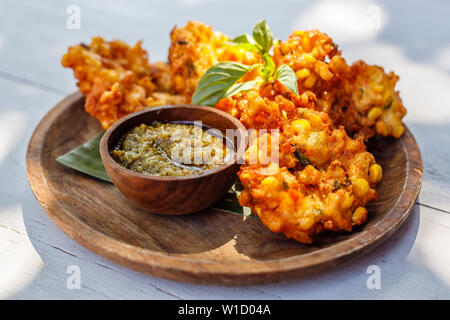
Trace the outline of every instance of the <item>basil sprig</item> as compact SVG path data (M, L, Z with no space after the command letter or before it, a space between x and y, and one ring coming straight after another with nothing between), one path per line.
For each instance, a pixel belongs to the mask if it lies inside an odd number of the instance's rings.
M272 32L270 28L266 23L264 19L262 20L256 24L253 30L253 38L257 44L261 47L264 53L268 53L271 48L273 44L273 36Z
M239 36L235 38L226 44L246 49L244 50L256 52L262 55L269 52L273 44L273 35L270 27L266 23L264 18L256 24L253 30L253 37L246 33Z
M245 34L239 36L226 43L226 45L228 45L238 47L248 51L251 51L262 54L262 50L261 48L254 40L249 34L245 33Z
M266 53L263 57L265 62L265 64L261 70L261 74L263 78L266 82L276 79L286 87L297 95L299 95L297 83L297 77L294 71L287 65L281 65L276 69L275 63L270 55Z
M294 71L287 65L280 65L277 69L274 75L274 78L279 80L284 86L293 92L297 95L299 95L297 81L297 77Z
M261 74L263 78L265 81L269 81L273 80L273 77L276 67L275 63L272 58L268 53L264 53L263 58L265 63L262 69L261 70Z
M256 24L253 30L253 37L246 33L239 36L227 43L227 45L235 46L245 50L255 52L262 55L265 64L255 64L251 66L244 65L236 62L221 62L215 65L208 70L199 81L195 92L192 98L192 103L199 105L214 106L222 99L236 94L243 91L247 91L252 89L262 82L261 80L254 80L246 82L237 82L247 73L256 68L260 68L260 72L263 82L269 82L276 79L287 88L298 96L297 77L294 71L287 65L282 65L277 68L270 53L274 41L272 31L263 19Z

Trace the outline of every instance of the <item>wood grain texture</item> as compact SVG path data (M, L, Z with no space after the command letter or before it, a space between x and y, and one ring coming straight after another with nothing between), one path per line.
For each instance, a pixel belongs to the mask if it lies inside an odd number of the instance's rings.
M245 218L231 214L209 209L197 214L177 217L157 215L130 205L112 185L75 172L57 163L55 158L94 136L101 130L96 121L84 112L82 96L77 93L65 99L49 112L38 126L30 141L27 154L27 172L31 187L36 197L55 224L72 238L87 248L115 262L141 272L174 280L210 284L246 284L279 281L331 268L356 258L368 252L392 235L408 216L418 194L422 179L422 165L420 153L413 137L408 129L402 139L378 139L370 142L370 149L384 169L384 180L378 185L379 200L369 205L369 218L366 224L350 233L330 233L322 235L314 245L304 245L270 232L255 218Z
M155 213L177 215L187 214L197 212L207 208L218 201L226 194L233 184L239 167L238 162L242 157L247 145L247 131L240 121L223 111L209 107L182 105L168 106L160 106L132 114L119 120L110 127L103 136L100 142L100 152L105 169L116 187L131 202L140 207ZM184 176L156 176L134 172L120 165L112 158L111 153L125 134L134 128L144 123L150 125L156 121L163 122L172 122L176 121L192 123L196 121L206 128L219 130L223 137L227 137L227 130L231 129L233 133L226 141L232 153L229 161L212 170L199 174Z

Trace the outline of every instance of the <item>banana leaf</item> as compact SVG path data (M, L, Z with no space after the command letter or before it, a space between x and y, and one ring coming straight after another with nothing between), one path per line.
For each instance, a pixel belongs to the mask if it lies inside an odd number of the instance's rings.
M57 158L56 161L66 166L81 172L110 183L112 182L107 174L102 162L100 155L99 148L99 144L103 133L102 133L80 146Z
M243 188L242 184L240 182L237 178L234 184L223 198L211 206L213 208L232 213L246 216L257 217L254 215L249 207L242 207L238 201L238 197Z
M99 144L103 133L102 133L80 146L57 158L56 161L66 166L83 173L110 183L113 183L106 172L101 159L99 149ZM211 206L213 208L239 215L250 216L254 216L250 208L241 206L238 200L238 196L243 188L238 178L235 183L225 196L220 200Z

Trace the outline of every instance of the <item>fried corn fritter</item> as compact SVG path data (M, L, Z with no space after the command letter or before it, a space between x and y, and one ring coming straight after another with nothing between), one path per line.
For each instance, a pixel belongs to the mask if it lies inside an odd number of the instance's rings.
M190 101L192 96L196 89L198 81L209 68L221 61L234 61L249 65L257 63L261 61L260 55L235 47L225 45L229 39L222 33L213 31L211 27L199 22L189 21L186 26L181 28L175 27L170 34L171 44L169 50L169 62L172 80L172 85L176 92L185 96Z
M218 32L213 32L211 27L198 22L189 21L184 28L179 28L175 27L170 34L171 44L169 50L169 62L173 86L176 91L185 96L190 98L195 91L198 81L205 72L212 66L219 62L219 57L223 48L223 44L229 39L226 36Z
M282 85L278 80L263 84L257 89L239 93L233 96L222 99L214 106L238 118L248 129L278 129L281 125L281 121L288 121L296 111L297 108L309 108L314 109L316 101L315 95L311 91L304 92L298 96Z
M342 81L337 94L336 99L329 113L335 124L343 125L350 134L361 136L366 139L377 134L384 136L393 136L395 139L401 137L405 130L402 120L406 113L406 110L399 95L399 92L394 89L399 77L392 72L387 75L382 67L368 65L362 61L358 61L352 65Z
M381 67L368 65L360 60L349 67L337 47L327 35L317 30L311 31L296 31L289 37L287 41L278 43L274 48L274 60L277 65L287 64L295 71L298 78L299 92L312 91L317 99L317 110L328 113L337 129L342 124L350 136L361 136L366 140L376 134L387 136L400 137L405 129L401 121L406 112L395 86L399 78L392 72L387 75Z
M77 84L82 94L86 97L85 108L87 112L99 120L102 127L106 129L117 120L126 115L144 108L169 103L183 103L186 99L182 96L173 95L167 90L170 89L168 67L161 64L151 65L148 61L147 52L141 48L141 41L132 47L119 40L108 42L99 37L95 37L89 46L81 44L70 47L62 59L62 66L72 68L75 76L78 80Z
M248 128L267 129L268 133L263 134L251 143L244 156L245 163L238 174L244 187L239 198L241 205L251 207L265 225L273 232L282 232L288 237L304 243L311 243L315 235L325 230L340 231L351 231L353 226L363 224L368 216L365 207L368 201L376 199L375 185L381 180L382 169L375 161L373 155L367 152L362 137L354 140L349 137L342 126L336 129L326 113L313 110L314 99L304 93L292 102L286 89L276 80L260 88L221 100L216 107L235 114ZM268 161L273 153L280 155L275 161ZM272 140L274 134L278 135L275 144ZM269 129L278 129L277 133L273 133Z
M339 81L348 70L349 68L345 60L341 55L336 44L325 34L317 30L310 31L296 31L290 35L287 41L280 42L274 46L273 53L273 57L274 61L277 66L284 64L290 66L297 76L298 80L299 93L310 92L314 94L317 100L316 108L324 112L328 112L335 100L336 92L339 86Z

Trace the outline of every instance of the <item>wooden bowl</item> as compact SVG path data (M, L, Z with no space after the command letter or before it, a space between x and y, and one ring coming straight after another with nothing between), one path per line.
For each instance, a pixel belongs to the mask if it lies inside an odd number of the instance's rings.
M226 113L215 108L187 105L167 105L153 108L129 115L118 121L107 130L100 142L100 154L106 170L113 183L128 200L138 206L159 214L180 215L201 211L221 199L231 187L234 181L239 167L238 162L246 148L247 140L246 129L240 121ZM231 160L213 169L200 174L184 176L156 176L148 174L135 172L120 165L113 159L110 152L119 142L123 135L133 128L142 124L151 124L155 121L166 122L180 121L187 122L201 121L204 126L211 128L218 129L225 138L227 129L234 129L236 133L234 141L230 141L229 147L233 150L234 154Z

